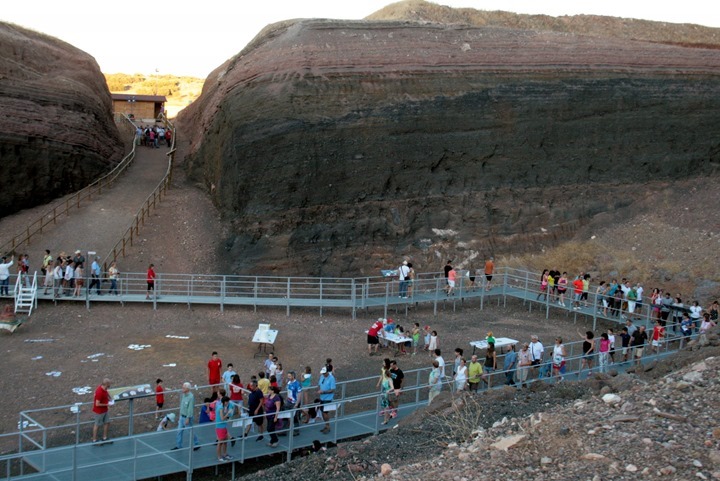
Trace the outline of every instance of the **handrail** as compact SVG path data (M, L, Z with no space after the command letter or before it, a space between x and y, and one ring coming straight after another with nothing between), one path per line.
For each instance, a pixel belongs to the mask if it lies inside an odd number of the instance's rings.
M168 156L168 165L165 174L153 191L149 194L121 237L107 254L102 261L103 269L106 273L110 261L115 263L121 253L124 258L126 254L126 246L133 246L133 238L139 236L139 227L145 225L146 216L149 217L151 207L156 208L156 201L162 201L162 195L166 193L172 180L172 171L175 157L177 136L175 126L166 118L164 111L161 116L164 123L172 132L172 143L169 151L166 155Z
M21 233L14 236L8 241L0 247L0 252L15 252L15 249L27 243L29 246L31 238L36 234L42 233L42 229L51 223L55 224L58 217L65 214L69 215L71 204L79 208L82 200L89 199L96 193L101 194L103 189L112 184L115 180L133 161L135 157L135 130L133 129L133 139L131 151L109 172L64 200L57 203L50 210L46 211L34 221L26 226L25 230ZM124 119L134 126L131 120L124 114Z

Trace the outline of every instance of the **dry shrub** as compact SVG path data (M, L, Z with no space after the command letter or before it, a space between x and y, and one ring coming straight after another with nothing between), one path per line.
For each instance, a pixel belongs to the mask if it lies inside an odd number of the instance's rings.
M483 413L482 396L476 396L465 392L460 395L453 395L451 406L447 409L441 411L437 411L434 415L428 417L427 422L436 441L443 443L447 443L454 442L458 443L470 440L474 437L473 433L482 425Z

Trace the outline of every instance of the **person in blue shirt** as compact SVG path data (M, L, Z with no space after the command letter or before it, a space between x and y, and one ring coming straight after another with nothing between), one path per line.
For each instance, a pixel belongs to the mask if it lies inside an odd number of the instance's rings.
M294 414L293 418L294 426L296 428L292 435L298 435L300 431L296 429L300 423L299 416L300 412L299 409L302 404L302 388L301 383L297 380L295 371L289 371L287 375L288 382L286 388L287 389L286 404L286 409L297 409Z
M95 286L98 295L102 295L101 290L101 273L102 273L99 262L100 258L97 255L91 265L91 282L88 288L88 294Z
M506 384L513 386L515 385L514 378L515 370L517 366L517 361L518 357L514 343L509 346L511 350L505 355L503 368L505 372L506 380Z
M319 373L321 374L318 385L318 393L320 397L320 403L324 405L329 404L333 401L335 388L336 388L336 382L334 377L331 372L329 372L327 368L323 367ZM327 412L323 409L322 413L323 419L325 422L325 426L321 431L322 433L326 433L330 432L329 416Z

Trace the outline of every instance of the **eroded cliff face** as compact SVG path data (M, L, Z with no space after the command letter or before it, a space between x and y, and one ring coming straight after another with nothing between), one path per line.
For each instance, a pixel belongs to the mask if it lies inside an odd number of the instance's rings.
M113 121L110 95L97 63L91 56L57 39L12 25L0 21L0 145L0 217L22 209L47 202L57 197L81 188L115 165L122 157L123 149L116 126Z
M191 136L192 148L186 164L193 177L202 181L237 234L227 244L235 271L333 275L378 274L378 269L395 266L404 255L422 270L439 269L448 256L469 267L491 254L536 249L572 235L581 226L601 214L620 214L636 199L653 194L652 182L715 172L720 156L720 50L587 37L562 33L394 22L302 20L270 25L242 52L217 69L207 80L201 97L180 115L183 132Z

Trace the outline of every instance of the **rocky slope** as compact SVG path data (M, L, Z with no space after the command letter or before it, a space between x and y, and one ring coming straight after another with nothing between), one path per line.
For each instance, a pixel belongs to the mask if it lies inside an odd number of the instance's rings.
M467 481L477 479L591 480L667 479L671 480L720 479L720 425L715 414L720 407L720 356L720 340L717 331L708 335L703 347L694 341L688 350L628 374L597 374L591 380L550 385L535 385L530 389L506 388L475 397L451 398L447 393L433 401L433 405L400 422L397 427L377 436L349 443L238 479L250 479L259 475L285 481L325 480L352 481L383 479L410 480Z
M3 114L0 120L0 216L49 201L64 194L81 188L115 165L122 158L123 150L117 128L113 121L110 95L97 63L91 56L57 39L9 24L0 22L0 110Z
M396 265L400 256L409 256L421 270L437 269L448 255L467 265L489 254L526 251L570 237L600 213L612 214L654 191L654 182L715 173L718 167L720 126L714 121L720 102L720 50L578 35L561 32L403 22L301 20L269 25L245 50L214 71L206 82L201 97L181 114L180 122L193 144L187 163L191 175L205 186L236 234L226 243L234 270L308 274L377 274L378 269Z

